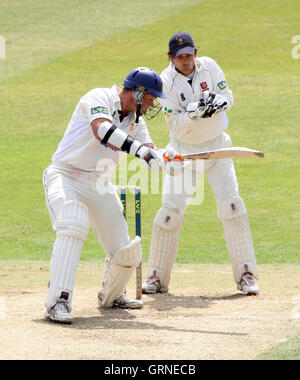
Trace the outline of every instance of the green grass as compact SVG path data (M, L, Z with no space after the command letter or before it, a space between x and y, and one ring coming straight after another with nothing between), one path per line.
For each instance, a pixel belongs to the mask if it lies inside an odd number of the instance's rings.
M64 56L69 53L108 39L116 35L122 35L131 30L154 23L165 14L172 14L182 7L183 2L179 0L167 1L162 2L157 0L146 2L142 0L136 0L129 5L122 0L101 1L97 0L84 1L76 0L44 0L40 3L36 0L29 0L25 2L18 0L0 1L1 16L0 34L5 36L7 45L7 61L0 65L0 80L7 79L19 75L32 68L50 61L59 56ZM199 3L199 0L190 0L189 4Z
M54 238L44 201L42 174L63 134L75 106L82 95L94 87L105 87L114 84L121 85L125 75L135 66L148 66L160 72L168 63L166 55L169 37L178 30L185 30L193 35L199 47L199 55L211 56L222 66L235 97L235 106L229 113L230 125L229 132L235 145L257 148L266 153L266 159L235 161L241 194L247 205L258 263L299 263L300 191L300 128L299 87L300 61L291 58L291 38L299 32L300 5L298 0L289 0L289 7L284 0L262 0L258 3L242 0L186 1L180 0L150 1L132 1L129 6L120 0L107 2L94 0L88 2L64 0L27 1L13 0L6 2L0 0L1 14L0 33L7 38L7 59L0 62L0 182L0 259L48 260ZM200 206L192 206L188 209L180 238L179 262L228 263L221 224L216 217L215 201L205 180L205 202ZM144 195L142 201L143 238L144 260L147 260L153 219L161 203L160 195ZM147 124L157 146L165 146L168 141L168 132L163 116L159 116ZM82 253L82 260L103 260L104 253L91 231ZM288 345L294 356L299 358L299 336L275 350L275 356ZM133 209L128 206L130 233L134 234Z
M44 203L41 176L59 142L79 97L93 87L121 84L125 75L133 66L146 65L159 71L167 65L166 53L169 36L179 28L192 33L200 47L200 54L214 57L221 65L235 94L235 106L230 113L230 133L235 144L259 148L267 153L263 161L237 161L236 165L241 194L246 200L259 263L299 262L299 192L299 111L296 103L300 92L297 80L300 70L300 62L291 58L290 36L295 31L298 13L282 7L283 1L265 1L249 7L249 1L230 2L220 7L220 1L207 1L192 5L178 1L179 9L174 10L170 2L165 2L162 11L147 18L143 8L143 2L136 2L135 14L131 9L124 23L112 16L121 5L117 0L104 8L109 16L99 26L96 20L101 8L92 3L84 13L78 3L70 13L66 11L68 1L57 2L57 10L45 1L42 6L31 0L31 7L18 7L17 27L13 29L10 19L14 17L18 2L8 8L3 33L8 35L8 58L12 47L13 58L1 63L1 147L1 155L6 158L1 162L1 258L48 258L53 236ZM184 227L181 234L181 247L178 257L179 261L223 262L227 260L221 225L216 218L214 199L205 181L205 202L199 207L194 205L188 210ZM149 246L152 220L160 204L160 197L147 195L143 199L143 226L145 257ZM24 34L28 53L31 32L38 34L40 38L33 37L35 54L20 64L17 58L22 22L21 15L29 13L30 32ZM161 115L149 123L149 128L157 145L165 145L168 140L168 132ZM83 253L83 260L104 255L91 233ZM19 67L15 76L6 77L5 71L17 63ZM57 25L64 19L66 41ZM43 47L47 34L48 29L51 36L47 50ZM85 27L88 14L92 19L89 32ZM216 19L222 21L214 25L214 39L210 27ZM75 43L66 50L65 45L69 38ZM294 9L300 8L294 0ZM289 15L289 23L284 21ZM14 46L14 38L19 41Z
M260 360L300 360L300 335L297 335L292 338L286 341L281 343L275 347L268 351L260 355L255 359Z
M235 144L257 148L266 152L266 159L257 161L235 161L241 194L246 202L259 263L300 263L298 234L300 217L299 204L300 166L299 121L300 112L298 107L300 62L291 58L291 37L297 30L299 11L298 1L292 0L288 10L282 1L261 1L259 6L251 6L248 1L227 1L226 6L220 1L194 1L188 3L181 1L152 2L152 7L138 0L122 20L114 16L123 10L121 1L114 1L99 7L99 2L89 2L89 7L73 1L72 9L68 10L68 1L40 3L32 0L25 5L17 1L5 5L5 19L0 33L7 36L7 61L0 61L0 97L1 157L1 258L48 259L54 237L44 203L44 197L41 179L44 168L48 165L79 98L91 88L110 86L115 83L121 85L124 77L132 67L145 65L160 71L168 64L166 55L169 36L179 29L192 32L199 47L199 54L211 56L219 62L235 95L235 106L230 113L230 134ZM181 233L178 262L228 262L221 225L216 216L215 201L205 180L205 202L200 206L191 206L186 214L185 223ZM144 255L147 260L153 218L161 203L160 195L144 195L143 200L143 219ZM162 115L147 124L157 145L164 146L168 141L168 132ZM82 258L87 260L103 258L104 254L91 232L84 248ZM134 222L131 216L128 223Z

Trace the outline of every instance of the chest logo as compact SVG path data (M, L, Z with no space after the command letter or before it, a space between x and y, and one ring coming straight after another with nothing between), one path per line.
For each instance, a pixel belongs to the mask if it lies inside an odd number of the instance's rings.
M201 83L200 84L201 88L204 92L205 91L209 89L207 83L208 82L203 82Z
M182 101L185 101L186 99L184 93L181 93L180 96Z

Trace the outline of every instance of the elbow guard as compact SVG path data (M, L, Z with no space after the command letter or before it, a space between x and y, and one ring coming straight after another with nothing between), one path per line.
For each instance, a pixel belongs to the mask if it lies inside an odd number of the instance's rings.
M126 133L108 121L104 121L98 129L98 135L101 140L102 144L109 144L119 149L124 152L138 157L137 152L142 144Z

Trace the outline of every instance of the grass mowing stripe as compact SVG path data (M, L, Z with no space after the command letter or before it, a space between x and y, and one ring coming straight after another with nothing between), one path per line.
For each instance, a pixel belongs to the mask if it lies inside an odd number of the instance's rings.
M296 206L299 198L299 159L295 158L299 149L299 136L294 132L298 125L299 113L296 100L300 90L296 87L297 73L293 70L296 63L291 59L286 60L287 52L281 48L295 25L295 16L291 15L291 27L283 26L283 36L270 25L277 24L279 15L286 16L287 9L280 9L281 1L272 3L273 14L267 12L271 2L266 1L261 5L257 14L247 1L226 3L226 10L220 0L191 6L165 17L155 24L124 33L54 60L6 82L7 86L0 95L0 99L6 110L0 116L0 121L7 144L0 149L6 154L0 165L4 185L1 190L2 208L2 240L5 246L0 255L20 257L37 258L41 252L49 250L53 237L44 203L41 175L64 131L79 97L92 87L120 84L129 69L137 65L150 66L159 71L167 65L167 45L170 35L179 29L191 31L200 46L199 54L215 57L224 69L228 80L235 93L236 104L230 113L230 133L236 145L243 145L260 148L267 153L264 161L236 161L241 193L247 203L258 262L299 262L299 210ZM205 201L200 207L190 207L186 215L185 222L180 238L179 261L228 262L221 225L217 220L214 200L206 182ZM152 222L161 200L159 195L143 197L143 225L144 251L146 259L150 242ZM164 146L168 140L168 132L162 115L147 124L157 145ZM95 258L104 255L94 236L90 234L83 252L83 259ZM273 46L276 65L270 55L265 53L265 44ZM244 15L248 12L248 21L241 25L235 13ZM214 25L217 38L212 38L210 25ZM277 76L278 66L284 72ZM216 26L215 19L223 20ZM294 96L290 96L291 88Z
M140 0L133 0L129 4L121 0L104 1L94 0L86 2L75 0L46 0L42 2L35 0L28 0L24 2L17 0L4 1L0 0L1 18L1 25L0 34L6 38L7 50L7 59L0 63L0 82L53 59L79 49L110 38L115 35L120 35L132 29L137 29L145 25L149 25L155 22L166 14L171 14L187 6L183 0L166 0L162 2L158 0L147 2ZM201 0L190 0L189 5L202 2Z

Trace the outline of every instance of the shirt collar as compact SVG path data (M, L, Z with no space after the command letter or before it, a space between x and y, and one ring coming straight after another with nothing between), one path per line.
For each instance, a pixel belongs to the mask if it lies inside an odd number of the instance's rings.
M120 120L120 122L127 118L130 120L134 120L136 116L135 112L131 112L125 117L120 117L121 112L122 114L122 108L121 101L117 88L119 88L115 85L111 87L112 92L112 96L115 109Z
M199 71L198 72L203 70L204 69L201 63L199 58L196 57L195 60L195 71Z
M115 106L116 111L117 110L121 110L121 100L119 96L118 89L117 91L117 86L115 85L111 87L112 92L113 102Z

